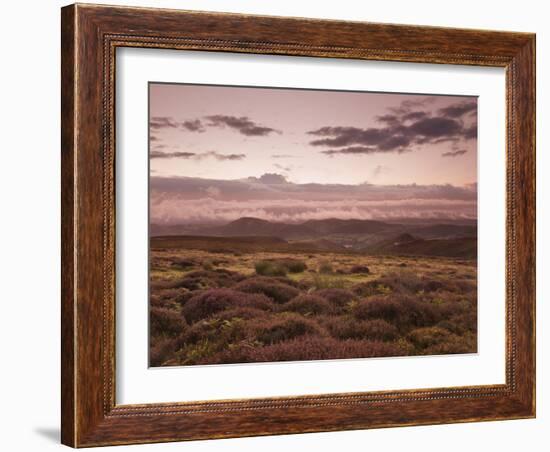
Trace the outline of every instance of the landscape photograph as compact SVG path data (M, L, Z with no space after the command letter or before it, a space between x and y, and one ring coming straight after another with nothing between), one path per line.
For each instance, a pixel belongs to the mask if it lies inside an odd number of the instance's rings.
M477 353L477 97L458 96L183 84L150 82L149 95L149 367L403 357Z

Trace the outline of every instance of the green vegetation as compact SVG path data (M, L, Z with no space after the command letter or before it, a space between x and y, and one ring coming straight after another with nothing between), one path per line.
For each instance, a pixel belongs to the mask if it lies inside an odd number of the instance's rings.
M198 246L170 247L168 238L161 247L152 246L151 265L150 329L150 362L152 366L331 359L462 353L472 353L477 351L477 307L476 260L441 257L387 256L293 248L274 241L266 245L254 240L239 240L236 248L230 239L215 238L211 243L204 237Z

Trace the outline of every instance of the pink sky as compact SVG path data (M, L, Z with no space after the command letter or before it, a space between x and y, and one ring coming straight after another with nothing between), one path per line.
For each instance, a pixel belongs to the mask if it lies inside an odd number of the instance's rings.
M183 211L200 215L200 206L209 211L205 218L229 219L249 212L269 219L291 221L310 211L309 217L323 216L323 211L338 216L377 217L406 212L413 216L475 217L477 170L477 98L470 97L236 87L150 83L150 132L151 208L152 220L170 223L190 220ZM303 206L302 213L288 213L279 207L286 202ZM338 193L336 198L327 199L327 192ZM311 189L310 183L325 187ZM273 207L262 210L262 204Z
M358 184L366 181L379 184L437 184L448 183L459 185L476 182L477 139L410 145L402 152L383 152L368 154L329 156L320 152L321 148L309 145L315 137L306 133L327 126L357 127L363 129L384 126L376 118L409 103L419 103L408 108L412 112L424 111L435 114L440 109L468 101L475 102L475 98L377 93L211 86L171 84L150 84L150 117L170 118L178 122L199 120L216 115L246 117L256 124L279 131L263 136L248 136L228 127L208 127L204 133L192 132L183 128L165 128L152 131L157 140L151 143L151 149L160 152L187 152L196 153L215 152L223 154L246 154L245 159L238 161L224 161L213 158L195 159L184 158L152 159L151 166L155 175L172 175L226 179L259 176L264 173L274 172L283 174L296 183L316 182ZM459 119L470 125L476 120L476 116L471 114ZM444 153L458 151L466 152L454 158L442 157Z

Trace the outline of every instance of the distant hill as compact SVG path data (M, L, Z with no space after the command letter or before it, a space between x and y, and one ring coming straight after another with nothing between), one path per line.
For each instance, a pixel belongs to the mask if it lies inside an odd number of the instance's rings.
M384 240L376 244L364 251L377 254L396 255L417 255L446 257L473 258L477 257L477 238L470 237L464 238L438 239L423 239L415 237L409 234L402 234L392 239Z
M226 253L245 252L263 252L267 251L274 252L343 252L347 250L337 244L327 240L309 240L289 242L283 239L272 237L221 237L199 236L155 236L150 239L150 245L152 249L199 249L212 252Z
M342 219L330 218L332 219L314 220L306 221L303 225L320 234L355 234L376 233L399 228L400 224L391 224L379 221L371 220L347 219Z
M425 238L440 237L438 238L451 237L477 237L477 225L447 224L441 224L425 225L408 229L408 232L418 237Z
M304 224L292 224L273 222L256 218L248 217L244 217L222 226L205 229L204 233L208 235L227 236L239 237L240 236L259 236L289 238L308 238L316 235L315 231L311 229Z
M181 241L181 237L194 237L191 244L196 244L199 237L209 237L216 240L203 241L199 245L208 248L220 243L224 246L229 243L242 248L250 248L252 242L256 244L254 249L262 249L263 245L273 247L276 242L279 249L306 249L312 251L343 251L385 254L411 254L456 257L472 257L476 255L477 241L477 226L460 222L439 223L426 221L421 224L417 219L410 222L397 223L374 220L346 219L331 218L319 220L309 220L299 224L291 223L275 222L253 217L243 217L225 224L217 225L208 224L180 225L150 225L151 238L162 238L164 244L171 238ZM251 238L248 242L238 241L239 238ZM275 243L266 239L277 239Z
M250 217L243 217L222 226L204 228L199 234L204 235L227 236L272 236L290 239L302 239L320 237L333 234L373 234L398 229L403 226L397 224L391 224L379 221L369 220L347 219L346 220L333 218L320 220L309 220L303 223L298 224L277 222L271 222L266 220Z

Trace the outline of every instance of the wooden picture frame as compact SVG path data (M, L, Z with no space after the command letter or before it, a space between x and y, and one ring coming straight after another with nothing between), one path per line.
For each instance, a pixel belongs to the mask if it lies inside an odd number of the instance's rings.
M534 34L288 18L75 4L62 8L62 395L62 443L75 447L157 442L463 422L528 418L535 417L535 38ZM137 47L357 59L502 67L506 69L506 197L506 384L499 385L355 393L200 402L181 402L141 405L116 405L115 400L115 145L114 122L115 50L119 47Z

